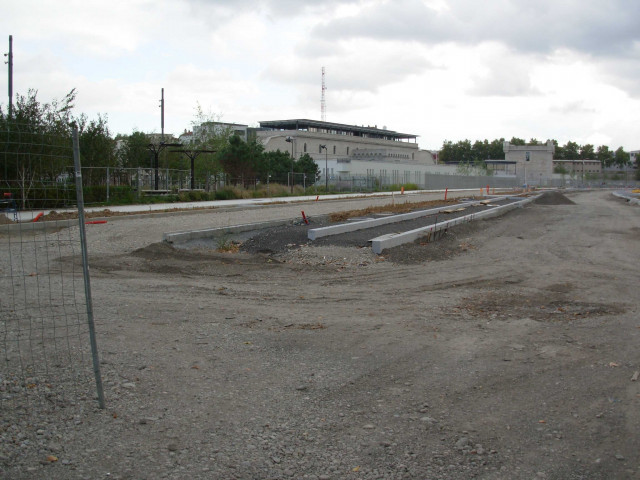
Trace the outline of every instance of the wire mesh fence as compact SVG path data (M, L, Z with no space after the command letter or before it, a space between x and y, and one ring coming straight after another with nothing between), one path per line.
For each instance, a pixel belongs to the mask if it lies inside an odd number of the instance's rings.
M91 309L88 273L86 266L86 243L83 237L81 196L77 195L76 186L81 184L81 179L77 174L74 181L62 186L57 179L67 165L74 165L74 145L70 132L53 134L11 125L11 129L0 129L0 310L0 381L1 431L5 432L8 425L18 429L16 419L28 417L33 408L46 409L66 408L84 403L93 406L96 395L102 407L103 401L96 359L92 354L91 327L90 321ZM68 221L45 221L36 214L34 220L21 221L17 213L74 207L78 218L70 225ZM30 429L26 429L10 439L28 438ZM8 437L1 435L0 440L7 441Z

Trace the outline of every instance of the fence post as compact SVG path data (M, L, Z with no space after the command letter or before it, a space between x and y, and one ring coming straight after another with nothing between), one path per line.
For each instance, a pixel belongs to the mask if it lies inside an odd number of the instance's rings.
M110 175L109 168L107 165L106 170L106 200L108 204L110 195L110 193L109 189L110 185Z
M75 171L76 189L79 229L81 245L82 261L87 315L94 373L96 384L99 407L103 410L105 407L104 396L99 362L93 314L92 301L88 264L87 243L86 238L82 178L80 159L78 135L78 129L74 127L72 136L73 142L73 151Z

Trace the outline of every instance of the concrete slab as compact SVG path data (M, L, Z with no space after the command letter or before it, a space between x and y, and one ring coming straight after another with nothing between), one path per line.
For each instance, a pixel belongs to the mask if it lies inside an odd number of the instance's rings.
M308 235L309 240L315 240L322 237L341 234L388 224L400 222L439 213L445 210L452 210L458 208L464 208L479 203L476 201L466 202L454 205L448 205L431 209L390 216L386 216L379 218L356 221L309 230Z
M206 239L220 237L226 235L234 234L289 224L293 221L289 220L272 221L268 222L260 222L213 228L178 232L163 233L163 241L172 244L181 244L200 239Z
M453 226L459 224L469 222L475 220L489 218L501 215L509 211L523 206L535 200L540 195L537 195L505 205L500 206L490 207L486 210L435 224L401 233L384 235L371 240L373 252L379 255L383 250L414 241L419 238Z

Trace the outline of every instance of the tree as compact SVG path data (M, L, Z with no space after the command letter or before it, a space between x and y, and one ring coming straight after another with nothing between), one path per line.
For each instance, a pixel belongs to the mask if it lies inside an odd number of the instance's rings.
M524 146L526 145L526 141L523 139L515 137L512 137L511 141L510 139L510 143L511 145L520 146Z
M610 151L608 146L604 145L600 145L597 149L596 157L601 163L603 167L609 167L613 162L613 152Z
M489 145L489 154L490 158L496 160L505 159L504 146L505 138L501 138L492 141Z
M29 89L27 95L17 95L11 118L0 106L0 129L6 134L4 154L0 160L0 171L7 180L21 179L21 183L39 181L55 181L73 161L70 153L73 118L71 114L76 93L74 88L59 102L55 99L50 103L40 103L37 98L37 90Z
M318 166L309 154L305 153L295 162L294 171L298 173L302 173L306 175L306 179L307 183L315 183L319 179L320 175L320 171Z
M594 146L590 144L587 144L580 147L580 159L586 160L589 159L594 159L595 157L595 153Z
M255 140L245 142L238 136L232 135L229 139L227 147L222 150L220 158L221 165L226 173L230 175L235 183L239 181L244 184L251 179L255 179L258 168L264 148L260 143Z
M580 154L579 152L580 148L578 144L574 142L569 141L563 148L564 154L564 159L569 160L575 160L580 159Z
M286 184L288 176L292 166L292 160L289 152L283 152L278 149L277 151L265 152L262 154L258 169L259 178L263 182L267 182L268 178L272 182Z
M630 164L630 157L629 153L625 152L623 148L624 147L620 147L615 151L614 158L614 162L617 167L621 168L629 164Z
M115 153L115 141L111 138L107 123L106 117L99 115L97 120L88 120L86 115L82 114L77 121L79 133L79 144L81 156L81 162L83 167L113 167L117 166L117 159ZM85 181L90 184L97 183L101 183L105 178L103 172L96 172L92 170L86 170L83 174Z
M118 135L115 140L116 144L115 148L118 165L123 168L138 168L142 167L147 168L151 166L151 161L152 155L148 148L149 142L149 138L145 133L138 131L134 131L129 136Z

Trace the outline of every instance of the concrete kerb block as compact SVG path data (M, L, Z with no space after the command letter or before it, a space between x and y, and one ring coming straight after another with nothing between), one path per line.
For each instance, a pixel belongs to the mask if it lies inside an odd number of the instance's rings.
M376 227L382 225L400 222L439 213L444 210L466 207L476 205L480 203L479 201L472 201L453 205L439 207L432 209L413 212L374 219L364 220L355 222L347 223L314 229L308 230L308 239L313 241L319 238L339 234Z
M379 255L383 250L411 242L425 235L449 228L458 224L469 222L474 220L490 218L501 215L515 208L520 208L536 199L540 195L536 195L513 203L496 207L480 212L467 215L439 223L397 234L390 234L378 237L371 240L373 252Z
M611 194L617 197L622 199L627 200L628 203L632 205L640 205L640 198L638 198L632 195L625 192L617 192L615 191Z
M215 238L230 234L240 233L254 230L258 230L275 226L291 224L292 220L290 219L277 221L250 223L230 226L188 231L165 233L163 235L163 241L172 244L182 244L191 241L206 238Z

